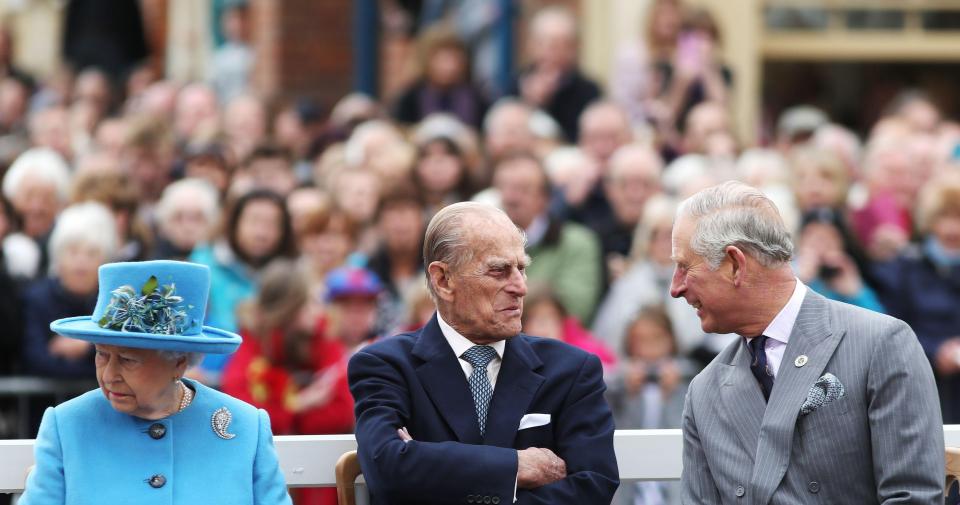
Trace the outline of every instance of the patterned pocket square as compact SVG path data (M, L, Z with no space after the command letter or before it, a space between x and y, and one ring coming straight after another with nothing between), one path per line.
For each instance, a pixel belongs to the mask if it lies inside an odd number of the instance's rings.
M823 406L833 401L841 398L845 395L845 391L844 387L837 377L830 373L824 373L809 390L807 397L801 407L800 414L806 415Z

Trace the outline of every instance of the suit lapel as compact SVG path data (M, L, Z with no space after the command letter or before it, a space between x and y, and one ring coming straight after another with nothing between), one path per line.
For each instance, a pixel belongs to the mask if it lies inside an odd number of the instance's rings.
M521 418L525 415L535 394L545 379L535 371L541 367L542 363L521 335L507 340L502 363L497 379L496 387L490 404L483 444L502 447L512 447Z
M789 340L771 393L769 406L764 413L752 480L757 490L757 503L768 503L783 477L788 467L798 414L810 388L821 375L843 336L843 331L834 331L829 324L828 300L808 289ZM798 367L794 363L800 354L808 357L806 364Z
M459 442L474 444L480 444L481 440L475 407L463 369L453 351L443 335L435 316L421 331L420 336L412 351L413 355L425 361L416 369L417 376L437 410L456 435Z
M755 454L762 420L766 406L761 390L757 381L749 369L751 358L743 338L739 338L740 343L730 362L723 365L728 369L720 391L721 401L732 424L735 428L742 444L751 454Z

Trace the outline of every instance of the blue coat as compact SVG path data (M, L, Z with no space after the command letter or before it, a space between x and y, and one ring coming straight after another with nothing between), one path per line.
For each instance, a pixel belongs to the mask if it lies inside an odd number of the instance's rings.
M520 335L508 339L488 414L485 436L481 437L470 390L458 359L442 334L435 316L422 330L388 338L366 347L352 357L347 374L356 403L358 451L363 472L375 505L474 503L511 503L517 478L518 450L532 447L549 448L566 462L568 476L562 480L533 490L517 489L517 504L609 504L619 482L613 443L614 426L611 411L604 400L601 361L595 356L558 341ZM518 430L522 416L534 413L551 415L549 424ZM405 426L414 440L405 444L396 433Z
M135 503L139 505L242 504L270 505L291 503L279 465L266 412L196 382L188 381L196 392L193 402L182 412L157 421L145 420L116 411L98 389L45 411L35 447L36 467L28 478L21 505L115 505ZM226 431L237 436L229 440L218 437L210 426L213 412L224 406L232 413L232 421ZM157 440L152 437L150 427L157 423L163 425L165 434Z

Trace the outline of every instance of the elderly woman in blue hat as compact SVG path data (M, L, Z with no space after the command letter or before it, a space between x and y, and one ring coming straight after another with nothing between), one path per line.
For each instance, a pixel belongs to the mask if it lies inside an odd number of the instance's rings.
M96 375L100 388L45 411L35 446L36 463L27 483L20 505L73 504L281 504L291 504L273 445L269 416L264 411L183 377L185 370L205 353L228 354L236 350L241 341L239 335L202 325L209 287L209 270L206 266L170 261L104 264L99 271L99 298L93 315L60 319L50 324L52 332L92 342L95 347Z

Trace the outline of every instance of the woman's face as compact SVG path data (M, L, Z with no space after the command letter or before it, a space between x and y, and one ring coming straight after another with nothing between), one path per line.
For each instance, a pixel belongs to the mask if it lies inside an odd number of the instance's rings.
M282 238L282 232L283 220L282 211L274 202L267 200L255 200L248 203L242 211L237 223L236 240L238 246L243 254L255 261L263 260L275 252Z
M439 194L445 194L454 190L463 174L464 168L460 159L448 150L442 143L435 142L426 146L424 153L417 165L416 170L424 188L428 193Z
M300 246L301 253L309 258L314 269L319 273L323 274L343 264L353 247L353 241L345 234L329 230L325 233L307 234L301 239Z
M67 243L59 254L57 262L57 274L63 287L69 292L76 295L89 295L97 292L98 282L98 269L107 259L101 249L91 244L80 242Z
M672 336L665 328L651 320L645 319L640 319L630 326L628 335L629 343L629 355L636 359L651 362L660 360L671 355L673 351Z
M173 362L161 356L157 351L100 344L96 344L95 362L97 379L102 392L116 411L147 419L159 419L175 413L180 397L179 388L176 379L182 376L186 367L186 359Z
M29 236L35 238L41 237L51 230L56 216L59 210L59 199L54 185L33 175L28 175L22 180L21 185L17 193L13 195L12 203L22 219L23 231Z
M212 225L201 203L195 200L184 199L176 205L176 210L169 216L169 220L162 223L162 231L168 240L181 250L191 250L199 243L208 240Z

